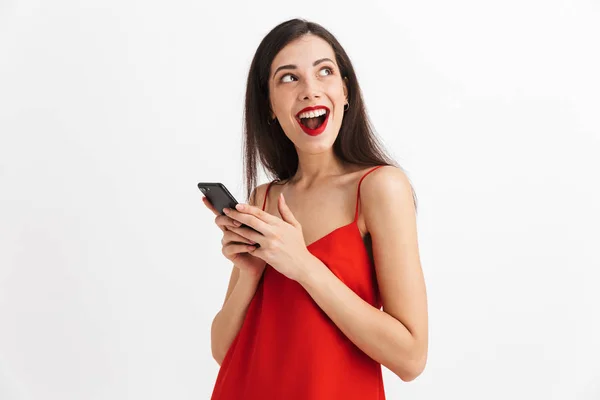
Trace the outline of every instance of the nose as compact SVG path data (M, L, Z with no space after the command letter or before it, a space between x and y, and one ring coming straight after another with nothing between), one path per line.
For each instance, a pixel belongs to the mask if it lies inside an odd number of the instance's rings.
M301 101L313 99L319 99L322 94L322 90L319 81L311 77L304 79L299 93L299 97Z

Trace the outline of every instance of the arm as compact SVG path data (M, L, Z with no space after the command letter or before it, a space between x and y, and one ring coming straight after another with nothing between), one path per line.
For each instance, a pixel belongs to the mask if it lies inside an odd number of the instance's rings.
M416 227L416 215L410 185L402 170L392 167L384 167L364 179L361 200L368 229L372 237L374 258L378 284L383 304L383 312L370 305L345 285L317 258L311 255L308 260L309 264L299 282L336 325L355 345L372 358L388 368L404 381L411 381L421 374L426 364L428 344L428 330L426 292L418 251Z
M211 327L211 349L213 357L220 366L233 341L240 330L246 315L248 307L256 291L260 278L253 277L242 272L235 266L233 266L224 302L221 309L214 318ZM250 196L249 203L255 205L255 198L262 198L266 192L266 185L264 184L257 187Z
M242 273L237 280L228 298L222 308L215 317L211 326L211 348L213 357L220 366L233 341L240 330L246 314L249 305L255 293L259 280L257 279L248 277ZM231 274L236 273L237 268L233 267L235 271Z

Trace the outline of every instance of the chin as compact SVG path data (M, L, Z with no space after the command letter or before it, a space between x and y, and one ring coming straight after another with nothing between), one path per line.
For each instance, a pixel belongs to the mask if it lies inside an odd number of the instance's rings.
M310 154L319 154L325 152L330 151L335 141L336 137L331 138L325 138L325 133L321 136L321 140L313 140L316 138L309 138L312 140L301 140L300 145L296 145L296 148L299 148L302 152Z

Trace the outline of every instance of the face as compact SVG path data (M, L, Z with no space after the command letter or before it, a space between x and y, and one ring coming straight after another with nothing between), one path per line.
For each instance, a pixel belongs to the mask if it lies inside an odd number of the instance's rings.
M271 118L277 118L287 137L300 149L311 153L326 150L332 146L340 129L344 113L344 106L347 101L347 88L338 68L333 50L326 41L317 36L308 34L288 44L276 55L271 66L269 82L271 112Z

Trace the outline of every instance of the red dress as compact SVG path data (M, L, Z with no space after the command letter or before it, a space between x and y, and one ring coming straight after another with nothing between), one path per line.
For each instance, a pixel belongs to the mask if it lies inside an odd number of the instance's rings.
M267 264L253 299L250 303L242 326L225 356L218 374L211 400L381 400L385 400L381 365L368 356L349 340L322 310L300 284L286 277ZM338 228L307 246L310 253L317 257L345 284L368 303L380 310L381 304L374 267L360 233L357 223L360 185L365 176L381 166L366 171L358 183L355 219L349 224ZM262 209L264 209L271 182L268 186Z

